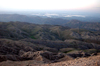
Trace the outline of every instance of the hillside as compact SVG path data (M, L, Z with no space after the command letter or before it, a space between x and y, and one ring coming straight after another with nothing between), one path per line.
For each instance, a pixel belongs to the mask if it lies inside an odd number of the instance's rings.
M87 40L85 41L90 41L92 40L94 42L98 42L99 44L100 38L100 32L98 31L93 31L82 29L75 29L67 27L56 25L41 25L28 23L22 22L6 22L8 23L4 22L0 22L0 31L1 29L0 36L2 38L17 39L31 38L34 39L49 40L59 40L63 41L62 40L64 41L68 39L75 39L84 41Z
M100 23L98 22L82 22L78 20L71 20L64 25L72 28L73 28L86 29L95 31L99 31L100 29Z
M63 63L59 66L62 66L62 64L65 64L66 66L65 62L70 62L70 60L72 60L71 62L78 62L74 59L81 58L77 60L79 60L85 57L90 57L90 56L94 58L95 56L95 58L99 57L100 49L100 32L98 31L93 31L84 29L80 29L72 28L66 26L52 25L42 24L44 25L29 23L16 21L14 22L0 22L0 64L1 66L5 66L9 65L10 66L14 66L16 64L16 66L18 66L17 64L19 64L19 66L21 66L21 63L24 66L26 65L30 65L32 62L32 66L34 66L35 63L37 65L35 66L42 65L48 65L46 64L53 65L53 62L56 65L60 65L58 64ZM81 60L85 63L87 63L83 61L84 60ZM23 63L27 63L24 65L23 64ZM12 63L11 65L8 63ZM79 23L78 21L77 23ZM52 63L50 64L48 63Z

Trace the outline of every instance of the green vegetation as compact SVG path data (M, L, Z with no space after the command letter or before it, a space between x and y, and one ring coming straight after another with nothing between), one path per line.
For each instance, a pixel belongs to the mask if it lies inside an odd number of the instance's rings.
M76 50L73 48L64 48L60 49L60 52L66 53Z
M35 39L37 39L33 36L30 36L30 38Z
M82 50L85 52L90 54L95 53L97 53L97 50L95 49L89 49L85 50Z

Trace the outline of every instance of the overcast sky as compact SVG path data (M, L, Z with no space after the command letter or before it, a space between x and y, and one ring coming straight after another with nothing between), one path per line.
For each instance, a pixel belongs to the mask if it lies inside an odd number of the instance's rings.
M24 10L22 11L27 10L77 10L88 11L99 12L100 14L100 0L0 0L0 11L20 11Z

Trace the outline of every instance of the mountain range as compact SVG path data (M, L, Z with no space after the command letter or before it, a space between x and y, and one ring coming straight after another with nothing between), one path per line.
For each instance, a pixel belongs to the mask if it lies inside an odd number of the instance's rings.
M49 18L45 18L37 16L30 16L15 14L0 14L0 21L3 22L15 21L16 23L16 21L25 22L37 24L42 24L55 25L67 26L73 28L79 28L83 29L94 30L99 31L100 30L100 26L99 28L100 24L99 22L83 22L75 19L71 20L68 20L60 18L51 18L47 17Z
M38 24L45 24L58 25L63 25L65 23L69 21L70 20L66 20L59 18L44 18L37 16L29 16L16 14L0 14L0 21L4 22L15 21L26 22Z

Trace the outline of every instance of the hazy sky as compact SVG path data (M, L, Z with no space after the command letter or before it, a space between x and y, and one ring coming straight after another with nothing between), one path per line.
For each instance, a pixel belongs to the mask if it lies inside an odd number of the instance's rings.
M85 10L90 11L88 10L96 12L100 12L100 0L0 0L0 11L14 11L19 10L17 11L22 10L24 11L25 10Z

